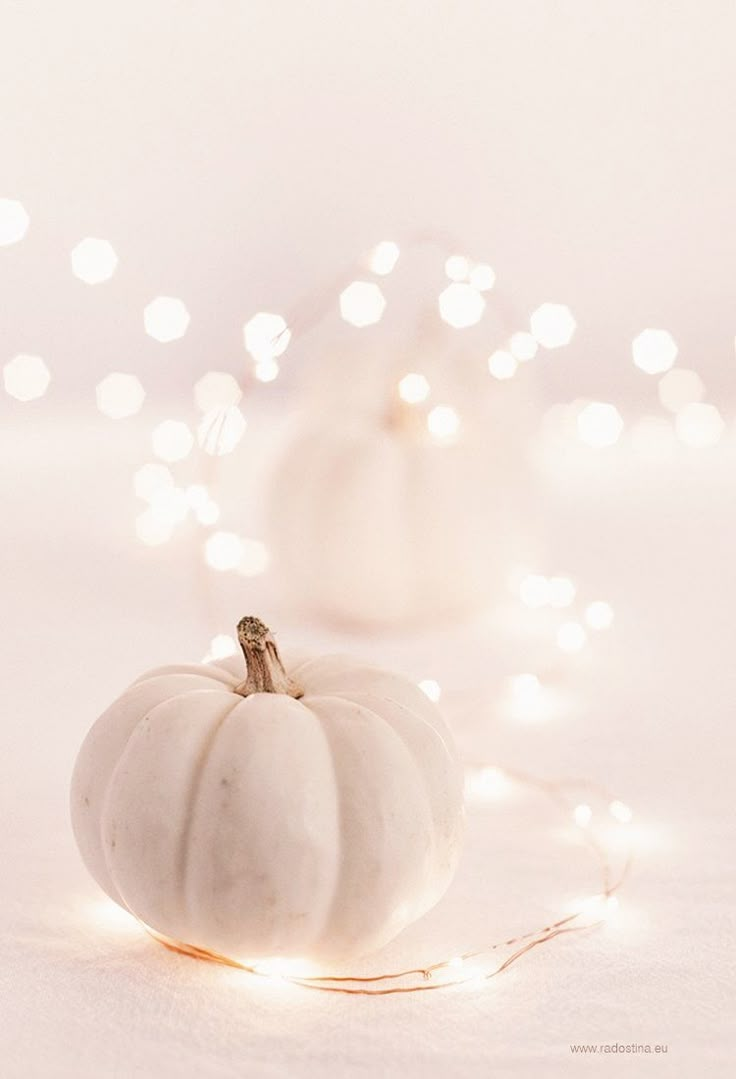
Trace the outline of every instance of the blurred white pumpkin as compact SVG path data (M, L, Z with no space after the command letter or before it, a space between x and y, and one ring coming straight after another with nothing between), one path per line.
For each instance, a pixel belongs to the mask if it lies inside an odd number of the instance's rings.
M401 676L332 655L311 659L285 671L270 633L257 619L245 618L237 627L248 669L240 656L213 664L164 667L150 671L123 693L92 727L78 756L71 787L71 814L76 839L87 868L107 894L170 944L242 960L284 956L330 962L378 949L435 904L449 885L458 859L462 830L462 772L440 713L417 686Z
M276 578L285 583L289 600L342 623L419 623L430 617L457 617L485 609L503 595L510 571L519 563L536 557L536 538L532 522L528 445L532 413L528 380L517 378L512 386L466 368L467 378L454 372L437 394L437 377L425 399L422 377L412 372L412 381L393 380L378 404L341 409L332 397L329 414L315 409L317 416L300 425L274 471L270 488L270 538Z

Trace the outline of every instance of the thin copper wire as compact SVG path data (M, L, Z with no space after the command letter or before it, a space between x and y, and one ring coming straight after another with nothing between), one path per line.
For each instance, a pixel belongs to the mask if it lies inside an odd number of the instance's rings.
M606 920L585 921L585 911L579 911L563 915L543 926L453 957L410 968L371 975L301 975L276 974L249 964L165 937L149 927L144 926L152 936L173 951L224 965L261 978L278 979L307 989L350 995L365 995L380 996L433 991L487 981L503 973L537 947L564 935L582 933L603 926ZM564 780L556 782L536 778L515 770L499 768L500 772L516 782L545 795L569 816L571 803L566 801L562 792L576 790L595 794L607 803L613 800L605 788L585 780ZM603 845L597 841L588 828L579 828L582 842L601 860L602 889L599 897L607 900L623 886L632 865L631 849L625 852L620 870L614 879L611 858ZM433 980L434 972L451 969L453 960L467 961L489 956L498 949L517 945L516 949L491 971L475 971L452 978ZM413 984L397 986L384 983L412 978L417 979Z

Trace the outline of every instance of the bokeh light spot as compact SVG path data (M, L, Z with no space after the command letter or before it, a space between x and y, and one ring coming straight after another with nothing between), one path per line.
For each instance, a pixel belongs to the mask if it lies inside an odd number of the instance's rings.
M182 300L174 297L164 296L159 296L149 303L144 310L144 326L147 334L161 343L167 343L183 337L187 330L190 322L190 315Z
M118 263L118 257L113 247L108 241L92 237L88 237L81 241L72 249L70 257L73 274L82 281L88 284L94 284L101 283L110 279L116 270Z
M361 281L353 281L340 295L340 310L342 318L348 323L356 327L363 327L377 323L383 315L386 305L386 301L378 285L374 283Z
M634 364L645 373L656 374L669 370L673 365L677 356L678 348L671 334L666 330L648 328L641 332L632 342L632 354Z
M3 369L3 376L5 389L8 394L18 400L25 402L36 399L44 395L49 385L51 377L48 367L42 358L35 355L19 354L6 364Z
M167 420L157 425L152 432L152 443L154 454L166 462L174 462L185 458L190 453L194 443L194 439L192 433L187 425L181 421Z
M29 225L29 217L22 203L16 200L5 198L0 198L0 246L7 246L18 242L24 238Z
M448 324L456 328L464 328L477 324L480 320L485 310L486 302L484 298L476 288L469 284L460 282L454 282L445 288L439 296L439 309L441 318Z
M195 383L194 390L195 403L202 412L209 412L214 409L225 408L237 405L242 397L242 389L233 375L225 372L215 371L208 371Z
M114 372L104 378L96 387L96 400L98 409L102 414L114 419L126 418L139 412L145 399L145 390L137 377L129 374Z

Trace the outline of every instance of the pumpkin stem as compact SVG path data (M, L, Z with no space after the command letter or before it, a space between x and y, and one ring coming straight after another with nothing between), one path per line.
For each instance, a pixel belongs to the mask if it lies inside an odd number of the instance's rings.
M303 696L303 692L288 676L281 661L276 644L269 629L258 619L252 616L246 616L239 621L237 628L237 635L246 661L247 673L246 680L235 687L235 691L244 697L254 693L270 693L287 694L297 699Z

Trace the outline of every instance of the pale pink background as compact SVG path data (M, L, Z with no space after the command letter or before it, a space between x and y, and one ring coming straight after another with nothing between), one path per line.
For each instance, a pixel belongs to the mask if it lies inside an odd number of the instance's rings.
M42 353L52 370L52 387L41 401L24 406L0 394L0 478L4 686L0 764L2 1070L10 1078L168 1076L472 1077L628 1074L620 1060L570 1063L569 1042L669 1042L668 1076L732 1074L733 931L734 486L733 382L736 274L734 7L729 3L218 3L0 4L0 196L22 199L32 219L26 240L0 252L1 363L19 351ZM226 632L247 600L296 643L353 650L419 678L436 677L463 752L552 776L578 774L606 782L633 807L644 845L622 899L621 926L541 951L486 988L376 1001L342 1000L261 983L163 951L132 924L113 920L78 858L67 821L67 782L79 742L97 713L145 666L204 654L212 631L195 587L196 542L148 550L134 540L133 469L150 457L150 425L191 399L192 379L207 367L242 370L242 321L260 307L282 310L373 243L419 229L451 233L468 254L491 261L512 303L523 312L550 298L570 304L580 326L571 348L539 365L541 392L552 400L594 395L619 402L626 418L656 409L656 383L631 365L630 340L647 324L670 329L730 424L721 446L644 466L626 442L600 456L579 446L547 489L548 572L570 572L584 598L611 601L616 623L578 657L560 657L547 621L497 617L466 628L430 627L422 636L349 637L304 624L274 598L269 575L233 590L220 578L215 617ZM597 886L586 865L570 862L555 826L511 805L474 817L460 877L447 902L394 945L387 966L525 929ZM549 673L567 702L558 717L536 726L513 723L500 705L506 677L530 669ZM94 384L113 368L139 372L150 396L140 417L115 425L94 410ZM68 250L89 233L111 240L121 259L113 281L92 289L71 277ZM185 339L164 347L142 333L142 307L159 292L182 296L193 318ZM284 381L249 400L249 446L257 454L281 419L278 396L295 384L297 367L284 362ZM541 855L528 847L541 827Z

